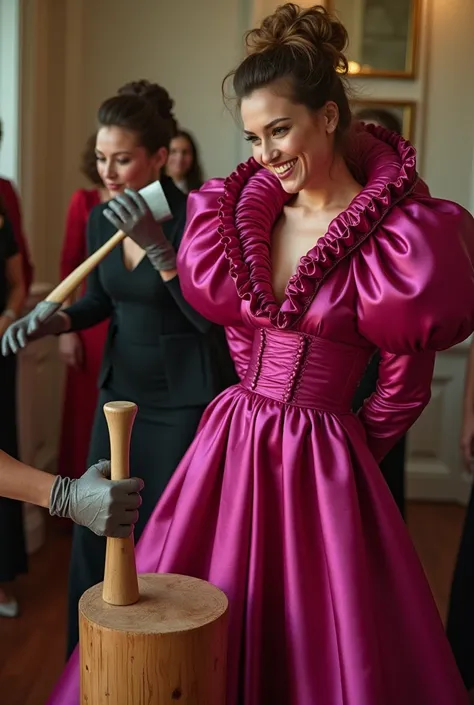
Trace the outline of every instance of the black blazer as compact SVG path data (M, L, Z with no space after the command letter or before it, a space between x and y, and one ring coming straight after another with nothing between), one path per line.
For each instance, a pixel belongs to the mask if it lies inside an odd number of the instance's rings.
M207 405L217 394L239 381L229 351L223 328L213 324L196 312L183 297L178 276L168 282L163 282L158 272L150 274L148 269L143 275L151 278L152 286L165 287L170 296L165 295L166 308L159 322L159 342L169 394L167 406L180 407ZM107 266L109 281L117 254L110 253L105 262L93 271L87 280L86 294L65 311L71 318L71 330L78 330L91 327L110 317L111 321L98 382L100 388L106 386L112 371L112 351L120 320L120 305L107 291L107 279L104 275ZM178 250L185 226L187 197L176 187L171 179L163 176L162 185L174 219L163 223L164 234ZM89 218L87 230L88 253L94 252L113 235L115 229L103 215L106 204L101 204L93 209ZM154 331L150 329L150 336L153 337Z

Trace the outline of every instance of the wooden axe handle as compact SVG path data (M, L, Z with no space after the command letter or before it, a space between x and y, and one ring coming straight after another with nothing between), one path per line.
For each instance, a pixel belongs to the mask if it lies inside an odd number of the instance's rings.
M83 281L100 262L119 244L124 240L127 235L123 231L119 231L64 279L48 296L45 301L58 304L63 304L79 286ZM141 189L139 193L145 201L153 216L158 223L164 222L172 218L172 214L162 187L158 179Z
M85 260L72 272L46 297L45 301L60 304L64 303L74 292L100 262L119 244L127 237L126 232L118 231L103 245Z
M133 533L129 538L107 538L105 567L103 589L103 601L113 605L127 605L134 604L139 598L139 594L134 547ZM109 431L111 455L111 480L120 480L129 478L129 462L131 434L138 407L132 402L116 401L104 404L104 411Z

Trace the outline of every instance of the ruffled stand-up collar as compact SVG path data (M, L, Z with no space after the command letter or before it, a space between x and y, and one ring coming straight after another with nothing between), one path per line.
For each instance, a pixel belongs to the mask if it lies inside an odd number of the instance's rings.
M288 282L284 301L280 306L275 299L272 287L270 243L272 229L284 206L291 197L282 188L276 176L259 166L253 158L242 164L224 181L224 194L220 201L219 222L219 234L239 296L249 302L250 311L255 317L267 317L273 325L281 329L293 327L310 305L322 281L340 260L348 255L370 235L393 206L415 189L418 179L416 168L416 153L412 145L398 135L376 126L355 127L350 140L349 161L357 165L364 187L345 210L332 220L326 233L300 261L295 273Z

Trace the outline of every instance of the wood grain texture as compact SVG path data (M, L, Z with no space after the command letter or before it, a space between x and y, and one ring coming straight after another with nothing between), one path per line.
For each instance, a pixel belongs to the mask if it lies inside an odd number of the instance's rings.
M140 599L136 604L118 607L104 603L100 584L84 593L79 605L80 620L81 705L134 705L149 703L155 705L169 705L176 701L183 705L225 705L228 604L225 594L205 581L180 575L139 575Z
M107 538L105 568L102 599L112 605L132 605L139 599L139 593L135 557L134 539L133 534L126 539L118 538ZM129 462L131 435L138 408L136 404L128 401L114 401L104 405L104 411L109 431L111 455L111 480L126 480L130 475Z

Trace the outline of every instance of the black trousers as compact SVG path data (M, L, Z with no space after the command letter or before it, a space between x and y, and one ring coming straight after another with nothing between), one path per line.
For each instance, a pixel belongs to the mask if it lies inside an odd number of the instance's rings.
M446 631L456 661L467 690L474 688L474 492L471 493L453 577L448 612Z
M16 576L26 572L28 564L25 543L25 537L23 521L22 504L17 501L0 497L0 582L9 582L14 580ZM17 459L18 457L16 418L16 356L4 357L0 355L0 394L1 398L0 413L0 449Z

